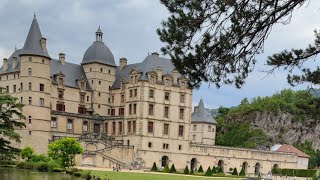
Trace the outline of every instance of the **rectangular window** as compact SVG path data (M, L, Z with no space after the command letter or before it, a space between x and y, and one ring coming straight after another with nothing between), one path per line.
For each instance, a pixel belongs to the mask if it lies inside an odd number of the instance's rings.
M83 82L80 83L80 88L83 89L85 89L85 83Z
M6 86L6 92L9 93L10 93L9 90L9 86Z
M21 83L20 86L20 91L23 91L23 83Z
M193 135L192 140L195 141L196 139L196 135Z
M42 107L44 107L44 98L40 98L40 103L38 104Z
M121 103L124 103L124 95L122 93L121 98Z
M128 133L131 133L131 121L128 121Z
M85 101L85 95L84 94L80 94L80 103L84 103Z
M132 104L129 104L129 115L133 114L132 113Z
M72 130L73 128L73 120L72 119L68 119L67 124L67 130Z
M119 135L122 135L123 129L122 122L117 123L119 124Z
M131 89L129 94L131 98L132 96L133 98L133 91Z
M40 84L40 87L39 88L41 92L44 92L44 84Z
M184 119L184 109L182 108L180 108L179 114L179 118L182 119Z
M133 114L136 114L137 110L137 104L133 104Z
M86 110L85 106L79 106L78 109L78 113L81 114L86 114Z
M170 93L169 92L165 92L165 100L169 100L170 98Z
M109 135L108 134L108 122L106 122L105 125L105 134Z
M59 90L58 93L58 97L59 99L63 99L64 97L64 91L63 90Z
M89 102L89 96L87 96L87 102Z
M208 126L208 132L211 132L211 126Z
M116 122L112 122L112 134L116 134Z
M151 89L149 91L149 98L154 98L154 91L155 90Z
M137 97L137 89L134 89L134 97Z
M163 145L163 149L169 149L169 144L164 143Z
M178 134L181 138L182 137L184 133L184 126L180 125L179 124L179 129Z
M23 97L20 97L20 101L23 105Z
M193 131L196 131L197 129L197 125L193 125Z
M28 121L30 123L32 123L32 119L31 116L29 116Z
M29 105L32 105L32 97L29 97Z
M132 132L135 133L136 133L136 121L132 121Z
M115 116L115 109L111 109L111 116Z
M93 129L94 133L100 133L100 124L96 123L94 123L93 127L94 125Z
M56 108L57 111L63 111L64 113L65 109L65 105L61 103L57 103Z
M83 131L86 132L88 131L88 121L83 121Z
M148 142L148 148L152 148L152 143L150 142Z
M56 128L57 126L57 121L56 117L52 117L51 120L51 128Z
M167 106L165 106L164 111L164 116L165 118L169 118L169 107Z
M29 82L29 86L27 87L29 87L29 91L32 91L32 84L33 83Z
M180 150L182 150L182 145L179 145L178 148Z
M180 103L185 103L185 95L184 94L180 94Z
M16 93L16 85L13 85L13 92Z
M28 75L31 76L32 76L32 68L28 68Z
M148 122L148 133L153 133L153 122Z
M114 103L114 94L111 98L112 103Z
M149 104L149 115L152 116L153 116L154 106L153 104Z
M164 124L164 132L163 130L164 135L168 135L169 133L169 124Z
M119 115L122 116L124 115L124 108L119 108Z

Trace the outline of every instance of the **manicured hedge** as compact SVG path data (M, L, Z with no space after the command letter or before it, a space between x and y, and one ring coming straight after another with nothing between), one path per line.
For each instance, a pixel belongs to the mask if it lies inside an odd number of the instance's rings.
M312 169L287 169L273 168L272 171L273 174L292 176L303 177L312 177L316 174L316 170Z

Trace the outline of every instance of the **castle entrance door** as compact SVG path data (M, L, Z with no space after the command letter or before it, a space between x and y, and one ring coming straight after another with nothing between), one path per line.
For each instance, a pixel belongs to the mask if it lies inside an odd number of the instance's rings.
M96 123L94 123L94 133L100 133L100 124Z

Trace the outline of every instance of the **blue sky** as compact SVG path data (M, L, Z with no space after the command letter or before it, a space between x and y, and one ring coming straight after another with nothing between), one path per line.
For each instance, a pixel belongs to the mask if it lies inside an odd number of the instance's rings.
M167 9L156 0L92 0L88 1L84 0L65 1L41 0L19 0L15 1L5 0L1 0L0 7L0 59L7 58L12 54L15 47L22 48L35 11L43 36L47 38L47 45L51 57L58 58L58 54L62 52L66 54L66 61L77 63L81 62L84 52L93 43L95 36L94 34L100 24L104 33L103 40L112 51L117 63L120 57L126 57L129 63L133 63L140 62L147 56L148 52L160 52L160 49L163 45L160 41L155 31L160 25L161 21L168 17ZM250 98L258 96L267 96L286 88L290 88L286 81L286 72L279 70L272 75L265 78L266 73L262 71L268 68L265 64L266 57L271 54L285 49L296 48L304 48L308 43L312 43L313 39L313 30L320 27L320 1L313 0L306 4L301 8L293 13L291 22L288 26L280 24L275 26L265 45L264 53L258 56L258 63L242 88L238 89L232 86L224 86L218 90L214 85L205 84L198 90L194 90L193 105L197 104L200 98L203 97L206 107L213 108L221 106L233 106L239 104L244 97ZM311 84L306 84L293 89L303 89ZM318 65L317 61L312 64L313 66Z

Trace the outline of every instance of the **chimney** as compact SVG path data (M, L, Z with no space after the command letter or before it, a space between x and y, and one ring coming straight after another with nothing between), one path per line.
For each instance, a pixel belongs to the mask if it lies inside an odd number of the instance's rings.
M199 107L197 106L194 107L194 112L199 112Z
M177 76L178 72L175 68L175 70L173 70L173 84L177 84Z
M157 68L157 77L158 81L162 81L162 67L158 65Z
M120 58L119 65L121 70L124 66L128 65L127 64L127 59L123 57L124 58Z
M46 51L47 51L46 44L46 38L42 37L41 40L41 45L43 50Z
M65 54L63 53L59 53L59 60L61 64L65 64Z
M3 61L3 71L6 71L8 68L8 62L7 58L4 58Z
M17 65L17 57L13 57L12 68L13 69L15 69Z
M152 52L154 53L151 53L151 55L159 57L159 53L156 52Z

